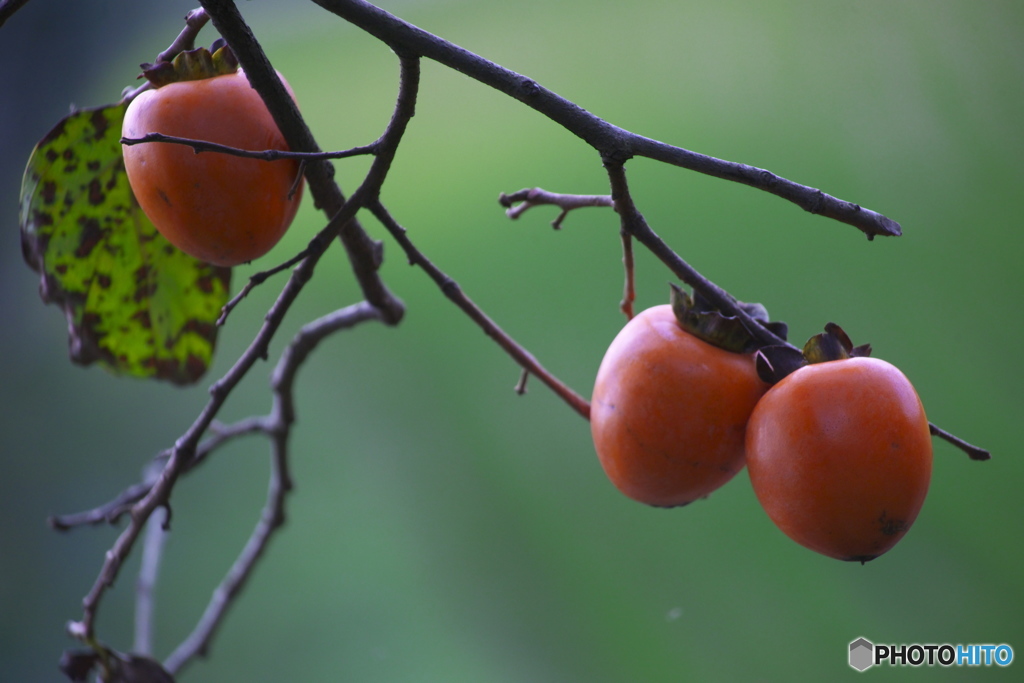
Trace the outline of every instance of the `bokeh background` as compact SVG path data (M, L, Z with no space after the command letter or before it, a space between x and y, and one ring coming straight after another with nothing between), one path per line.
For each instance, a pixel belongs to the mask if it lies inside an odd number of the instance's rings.
M855 229L811 215L771 195L641 159L627 165L638 204L657 231L698 269L742 299L763 301L800 342L832 319L912 378L934 422L993 451L993 461L980 464L938 441L931 494L913 530L891 553L864 566L825 559L787 540L759 508L744 472L705 502L670 511L647 508L618 495L597 466L586 423L535 380L524 397L513 394L518 368L388 242L383 277L409 307L401 327L365 326L325 341L300 374L289 518L204 660L189 666L181 680L606 682L708 680L846 680L848 643L861 635L877 643L1008 643L1024 658L1022 390L1022 188L1024 184L1024 5L1010 0L622 2L617 1L384 2L392 12L536 80L619 126L696 151L760 166L900 220L906 236L869 242ZM119 528L49 531L46 516L92 507L136 480L140 469L187 428L205 401L205 385L183 390L69 365L63 316L39 301L36 276L21 261L16 220L20 176L33 145L69 108L110 103L177 33L190 2L33 1L0 29L0 206L7 235L0 245L0 679L54 681L59 653L75 644L64 634ZM604 349L620 327L621 258L615 214L594 208L573 213L560 233L547 227L555 210L540 208L511 223L496 202L497 194L535 185L563 192L607 192L599 158L579 140L515 101L435 64L425 63L418 109L382 196L416 243L498 322L561 378L587 396ZM396 89L397 61L387 48L308 2L240 4L276 67L286 74L323 149L342 149L374 140L386 123ZM178 485L158 594L157 655L163 658L188 633L258 518L266 487L268 446L253 438L233 445ZM302 323L359 298L344 257L335 247L286 321L271 358ZM251 338L284 279L264 284L231 316L209 379L220 376ZM101 609L98 634L117 649L130 649L135 555ZM874 680L1018 680L1023 661L1005 669L873 669ZM269 409L268 364L257 368L221 414L226 421ZM281 247L256 265L238 269L235 282L294 253L324 222L308 202ZM670 272L638 253L638 306L666 302ZM353 188L366 161L337 163L342 187Z

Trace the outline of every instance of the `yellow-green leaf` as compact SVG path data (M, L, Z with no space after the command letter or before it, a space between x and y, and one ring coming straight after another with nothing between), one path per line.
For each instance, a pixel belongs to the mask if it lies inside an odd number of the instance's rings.
M173 247L156 229L140 209L128 184L119 140L126 103L77 111L60 121L34 148L23 178L20 212L22 248L26 262L41 275L40 297L63 308L69 325L70 359L84 365L96 362L116 373L167 380L180 385L196 382L211 364L217 332L216 320L230 293L230 269L205 264Z

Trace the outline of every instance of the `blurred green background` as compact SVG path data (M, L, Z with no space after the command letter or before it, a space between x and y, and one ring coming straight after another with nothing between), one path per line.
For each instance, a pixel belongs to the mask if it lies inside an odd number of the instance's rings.
M847 665L847 643L861 635L877 643L1008 643L1024 658L1021 420L1024 410L1021 187L1024 180L1024 5L1010 0L617 2L477 1L385 2L386 9L545 85L617 125L689 149L762 167L889 215L903 224L904 238L874 240L761 192L640 159L627 165L637 202L655 229L700 271L742 299L763 301L800 342L832 319L912 378L934 422L993 451L993 461L978 464L938 441L931 494L912 532L890 553L864 567L823 558L785 539L759 508L744 472L705 502L672 511L653 509L628 501L608 484L593 453L587 424L535 380L526 397L513 394L518 368L388 242L383 277L409 308L396 330L370 324L326 341L300 373L288 520L213 644L210 659L190 665L181 680L591 682L713 680L844 680L858 675ZM190 2L35 1L0 29L0 201L8 231L0 252L0 392L0 679L56 681L59 652L76 644L64 634L119 529L48 530L46 516L92 507L132 483L151 456L174 443L205 403L205 385L183 390L69 365L63 316L39 301L37 277L22 263L16 230L20 176L33 144L74 104L110 103L177 33ZM620 327L621 257L615 215L597 208L575 212L557 234L547 226L556 211L542 207L511 223L496 202L497 194L535 185L563 192L606 193L600 159L579 140L515 101L433 63L425 63L419 106L382 197L421 249L550 370L586 396L606 346ZM397 61L388 49L310 3L240 3L275 66L286 74L323 149L367 144L383 130L396 92ZM258 518L266 487L268 445L252 439L235 443L178 486L158 595L157 656L164 657L188 633ZM359 297L341 250L333 248L278 336L271 360L300 325ZM230 318L210 378L219 377L248 343L284 279L262 285ZM117 649L130 649L135 556L100 610L98 634ZM298 251L325 220L308 203L282 245L256 265L237 269L235 282ZM256 368L221 414L226 421L269 409L268 364ZM671 274L645 254L638 254L638 306L665 302ZM1007 669L950 669L942 680L1021 680L1019 660ZM875 680L922 680L934 670L881 667L864 674ZM367 162L338 162L341 185L352 190Z

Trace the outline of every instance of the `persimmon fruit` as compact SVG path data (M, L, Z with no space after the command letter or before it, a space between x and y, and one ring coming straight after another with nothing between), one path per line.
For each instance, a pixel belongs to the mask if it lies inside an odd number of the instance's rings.
M299 161L293 159L263 160L207 151L197 153L185 145L157 142L123 146L125 167L135 198L156 228L177 248L203 261L222 266L233 266L256 259L269 251L281 239L297 212L302 192ZM242 70L210 77L169 83L140 93L126 109L122 130L124 138L139 138L154 132L253 151L289 149L287 143L257 92L253 89Z
M593 440L602 467L613 484L628 497L655 507L682 506L707 495L733 478L744 466L745 431L749 416L768 387L757 375L751 353L737 353L720 348L684 330L669 304L646 309L628 322L609 346L599 368L592 397L590 421Z
M907 533L921 509L929 487L932 465L932 447L928 420L915 388L899 369L884 361L863 356L807 364L780 380L760 399L750 418L746 434L747 468L755 494L774 523L795 542L834 559L866 562L888 551Z

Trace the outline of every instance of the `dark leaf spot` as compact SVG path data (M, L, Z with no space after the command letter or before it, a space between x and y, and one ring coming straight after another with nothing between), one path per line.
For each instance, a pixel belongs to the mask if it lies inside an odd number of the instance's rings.
M66 117L56 124L42 139L39 143L40 146L46 146L58 138L63 135L66 123L68 119ZM49 159L49 151L47 154Z
M95 131L94 136L96 140L100 140L104 138L109 127L109 122L103 110L97 110L92 113L91 118L91 122Z
M132 319L138 322L143 328L148 329L152 328L152 322L149 310L144 309L139 311L132 316Z
M40 193L40 195L45 205L52 205L56 200L57 186L55 182L51 180L49 180L44 182Z
M74 253L77 258L84 258L88 256L99 243L103 236L103 232L98 221L94 218L90 217L83 217L78 221L81 228L81 232L79 246Z
M46 212L35 210L32 214L32 221L37 228L42 227L52 226L54 222L52 215Z
M90 204L94 206L100 205L105 201L106 196L102 189L99 179L93 177L88 186L88 200Z

